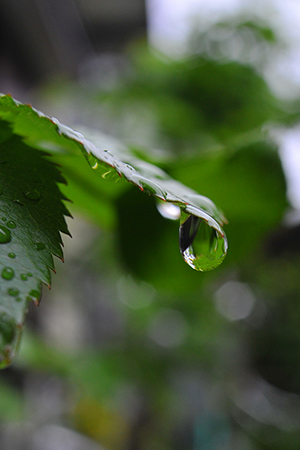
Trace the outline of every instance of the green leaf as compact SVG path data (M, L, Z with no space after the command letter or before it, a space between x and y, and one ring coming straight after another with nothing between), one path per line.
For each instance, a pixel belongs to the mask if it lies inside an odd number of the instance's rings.
M28 106L16 102L9 96L2 96L0 103L0 116L11 124L14 132L23 137L26 142L33 146L55 151L62 150L69 151L71 148L76 151L80 148L93 170L104 179L112 179L117 181L124 179L135 185L141 190L165 202L176 204L182 213L181 226L181 234L188 238L181 240L181 252L186 262L193 268L197 270L211 270L222 262L227 252L227 240L222 225L225 220L223 214L210 199L199 194L168 176L163 170L143 159L135 152L118 141L99 132L93 132L92 136L93 142L89 141L81 134L61 124L55 119L50 119ZM196 238L198 228L208 227L208 232L201 233L206 236L205 253L201 247L201 256L195 253L192 247L193 242ZM195 229L191 230L188 224L190 215L199 219Z
M223 214L209 198L200 195L170 177L161 169L150 163L135 150L125 146L118 141L98 132L91 136L94 142L89 141L81 134L40 113L29 106L18 103L9 96L2 95L0 99L0 202L0 283L1 290L0 311L0 352L2 356L2 368L10 363L16 352L27 309L28 300L39 302L41 294L41 282L50 285L50 269L54 269L52 254L62 258L60 231L68 234L64 216L69 214L62 201L66 199L57 187L57 182L63 183L64 179L55 165L46 159L47 155L39 150L45 150L64 162L71 153L77 157L80 149L95 173L106 179L125 180L136 186L142 191L161 200L165 205L170 204L177 208L176 219L180 218L180 250L185 261L194 269L204 271L213 269L221 263L227 254L227 241L222 226L224 219ZM70 159L65 171L71 175L74 187L80 185L80 167L74 172ZM197 238L198 233L202 239Z
M29 302L31 300L38 304L41 296L41 283L50 286L51 279L50 270L54 270L53 255L63 258L62 243L59 231L69 234L63 215L70 215L62 202L63 197L56 183L64 181L56 165L46 159L43 153L26 145L18 136L9 136L9 127L2 121L1 130L6 129L6 134L1 132L2 140L0 147L0 291L0 350L1 358L0 367L4 367L11 362L17 350Z

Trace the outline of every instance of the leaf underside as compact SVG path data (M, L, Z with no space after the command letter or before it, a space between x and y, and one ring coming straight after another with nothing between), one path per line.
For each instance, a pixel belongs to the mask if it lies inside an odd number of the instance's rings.
M92 133L93 142L85 138L82 134L67 127L54 118L50 118L35 110L31 106L21 104L8 95L0 95L0 118L10 123L14 133L22 137L23 141L33 147L51 152L74 152L80 149L96 173L106 179L111 178L116 180L125 179L150 195L157 197L165 201L183 205L187 212L203 218L211 226L223 234L221 226L225 219L223 214L209 198L203 196L168 176L164 171L152 164L137 157L135 153L116 139L109 137L98 131Z
M32 300L38 304L41 296L41 282L50 287L51 279L50 270L54 270L53 255L63 259L62 244L60 232L68 233L64 215L70 215L62 202L64 198L59 189L56 182L65 182L57 167L45 157L45 153L27 146L18 136L13 136L9 126L5 122L1 122L2 137L0 145L0 289L0 352L2 356L0 367L10 363L16 351L28 306L28 301Z

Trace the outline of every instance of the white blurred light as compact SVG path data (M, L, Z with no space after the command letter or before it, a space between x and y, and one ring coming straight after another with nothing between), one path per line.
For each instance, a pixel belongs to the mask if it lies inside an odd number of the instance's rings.
M263 378L250 376L250 377L240 379L238 384L234 386L232 398L237 407L255 420L264 424L267 424L288 432L298 431L300 426L300 396L296 394L287 392L279 389L266 382Z
M186 48L186 42L196 21L203 18L210 22L216 22L225 14L239 9L244 4L243 0L212 0L208 1L200 0L147 0L147 11L149 40L152 45L162 51L174 55L179 55L185 52Z
M287 192L291 205L295 208L299 210L300 208L300 179L299 175L300 171L300 128L296 128L288 131L283 134L280 144L281 148L281 152L280 154L284 170L288 178L288 192Z
M158 201L157 204L157 208L161 215L165 218L173 220L177 220L180 218L181 212L180 207L172 203L162 201Z
M252 292L247 284L239 282L229 281L216 291L215 296L215 302L216 308L221 315L227 319L231 321L235 321L239 320L244 319L250 315L253 310L255 302L255 298Z

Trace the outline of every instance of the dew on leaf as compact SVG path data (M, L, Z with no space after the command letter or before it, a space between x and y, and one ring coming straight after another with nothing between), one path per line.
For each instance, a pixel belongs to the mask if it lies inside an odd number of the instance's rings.
M8 221L6 225L7 225L8 228L12 229L16 228L16 225L14 221Z
M5 227L1 225L0 226L0 243L2 244L7 243L11 241L11 232Z
M28 279L28 275L24 274L21 274L20 277L23 281L27 281Z
M15 288L9 288L8 291L7 291L10 296L14 296L16 297L19 293L19 289Z
M2 271L1 275L3 279L7 280L11 280L15 275L14 271L13 269L9 267L5 267Z
M148 183L142 180L139 181L139 186L141 190L145 192L146 194L151 195L155 195L157 193L157 189L154 188L156 187L151 186L150 183Z
M180 222L179 241L180 251L186 263L195 270L202 271L207 271L212 270L219 266L226 256L228 244L225 234L208 225L208 223L202 218L189 214L182 210Z
M39 200L41 198L40 193L38 190L34 189L35 190L29 190L31 191L24 192L24 195L27 199L35 201Z
M8 257L12 259L16 258L16 254L12 252L10 252L9 254L8 252Z
M24 203L19 199L14 199L13 202L21 206L24 206Z
M34 275L30 272L27 273L28 277L32 277Z
M44 250L45 248L45 244L40 242L36 242L38 243L34 243L34 248L37 250Z
M4 223L5 221L6 223L7 219L6 217L2 217L1 219Z

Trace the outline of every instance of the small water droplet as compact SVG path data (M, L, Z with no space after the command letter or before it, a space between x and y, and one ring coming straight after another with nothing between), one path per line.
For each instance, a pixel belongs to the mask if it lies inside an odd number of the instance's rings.
M2 217L1 219L4 223L5 221L6 223L7 219L6 217Z
M181 212L180 207L172 203L159 200L158 202L157 200L157 208L159 212L164 218L172 220L177 220L180 218Z
M227 252L227 240L225 234L222 234L217 230L209 226L205 220L193 215L182 212L181 216L179 234L179 239L180 251L186 263L195 270L202 271L207 271L212 270L221 264L225 257Z
M31 190L24 193L25 197L29 199L29 200L33 200L36 201L40 199L41 197L39 191L38 192L35 188L34 190Z
M14 221L8 221L6 225L7 225L8 228L12 229L16 228L16 225Z
M24 206L24 203L19 199L14 199L13 202L21 206Z
M34 244L35 249L37 250L41 250L45 249L45 244L40 242L38 242Z
M2 271L1 275L3 279L7 280L11 280L15 275L14 271L13 269L9 267L5 267Z
M8 291L7 291L10 296L14 296L16 297L19 293L19 289L15 288L9 288Z
M34 275L30 272L27 273L28 277L32 277Z
M21 297L17 297L16 300L17 301L19 302L23 300L22 299Z
M20 277L23 281L27 281L28 279L28 275L24 274L21 274Z
M12 259L16 258L16 254L12 252L10 252L9 254L8 252L8 257Z
M5 227L1 225L0 226L0 243L5 244L3 243L7 243L11 241L11 232Z

